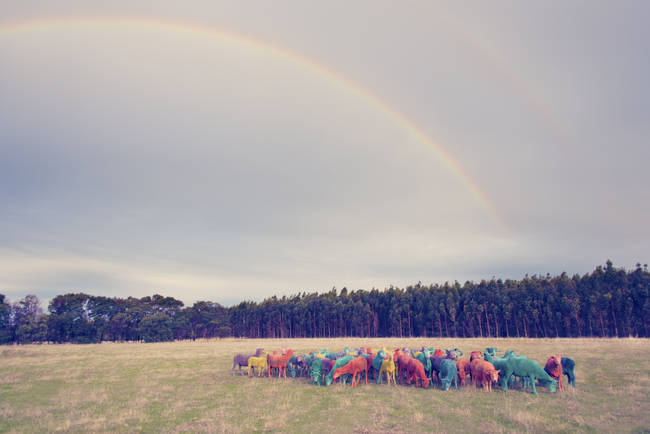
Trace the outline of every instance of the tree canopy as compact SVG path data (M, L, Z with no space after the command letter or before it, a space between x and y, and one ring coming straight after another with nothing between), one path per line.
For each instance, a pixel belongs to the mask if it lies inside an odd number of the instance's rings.
M608 262L585 275L527 276L521 280L495 279L463 283L455 282L425 286L419 283L408 287L364 290L333 289L325 293L304 292L290 296L272 296L260 302L245 301L228 308L211 301L199 301L187 307L179 300L157 294L150 297L111 298L78 293L59 295L50 301L47 313L43 313L38 298L32 294L10 304L0 293L0 343L20 343L53 342L94 343L104 341L142 341L149 342L230 336L257 338L326 337L414 337L606 337L649 336L650 306L650 275L646 265L627 271Z

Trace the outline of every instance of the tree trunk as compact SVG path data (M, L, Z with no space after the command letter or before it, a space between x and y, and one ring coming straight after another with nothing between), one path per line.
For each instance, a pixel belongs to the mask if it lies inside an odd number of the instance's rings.
M519 338L520 336L519 323L515 317L516 332L516 336Z
M406 314L408 319L409 329L409 338L411 338L413 337L413 333L411 329L411 309L410 309L406 311Z
M610 304L612 309L612 313L614 325L614 328L616 337L619 337L619 335L616 317L615 313L615 309L613 301L613 296L611 300L610 299Z
M527 322L525 318L523 318L523 322L524 334L527 339L529 336L527 324Z

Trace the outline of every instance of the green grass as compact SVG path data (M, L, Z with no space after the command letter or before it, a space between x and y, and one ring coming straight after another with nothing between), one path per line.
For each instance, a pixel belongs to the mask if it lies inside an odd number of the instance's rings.
M291 432L337 431L342 432L416 432L420 431L471 432L650 432L650 341L640 339L321 339L267 340L217 340L153 344L47 345L0 347L0 432L87 431L156 432L182 431L239 432L262 431ZM291 347L298 353L320 348L335 350L359 345L390 348L409 346L457 347L466 352L496 345L500 353L509 348L544 363L551 354L562 354L575 359L578 388L552 394L538 386L538 397L520 390L483 392L470 387L448 392L371 384L354 389L338 384L327 387L312 386L307 379L248 378L243 375L231 375L232 357L237 352L252 353L258 346L269 350Z

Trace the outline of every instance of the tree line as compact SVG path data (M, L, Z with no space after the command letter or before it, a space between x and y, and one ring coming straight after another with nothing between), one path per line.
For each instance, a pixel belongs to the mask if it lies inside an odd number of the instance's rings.
M650 313L650 275L646 265L627 271L609 262L584 275L528 276L520 280L500 279L448 283L425 286L420 283L408 287L349 291L345 288L322 293L303 293L281 297L273 296L260 302L245 301L228 308L213 302L201 301L187 307L180 300L159 295L140 298L112 298L76 293L60 295L50 301L47 314L43 312L37 297L32 294L12 304L0 293L0 343L68 342L87 343L106 341L143 341L148 342L220 337L279 338L308 337L560 337L649 337Z
M231 336L228 309L217 303L202 301L196 302L190 307L185 307L182 301L157 294L151 297L135 298L111 298L80 293L71 293L57 296L50 301L47 314L43 313L39 299L33 295L29 295L13 304L6 303L4 295L0 294L0 343L29 343L42 342L65 343L96 343L104 341L141 341L152 342L202 338L222 337Z

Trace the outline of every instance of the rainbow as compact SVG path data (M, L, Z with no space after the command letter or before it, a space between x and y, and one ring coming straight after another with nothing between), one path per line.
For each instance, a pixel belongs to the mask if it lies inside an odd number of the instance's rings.
M499 222L501 222L498 212L486 195L463 168L447 151L416 124L376 94L328 67L312 59L279 46L229 31L213 28L202 24L144 18L106 17L74 17L72 18L52 18L0 23L0 35L51 29L63 27L118 26L126 26L159 30L185 32L204 37L213 38L254 50L259 50L290 62L339 86L347 92L358 96L382 112L405 130L416 140L430 149L438 160L442 162L453 175L462 182L473 198Z

